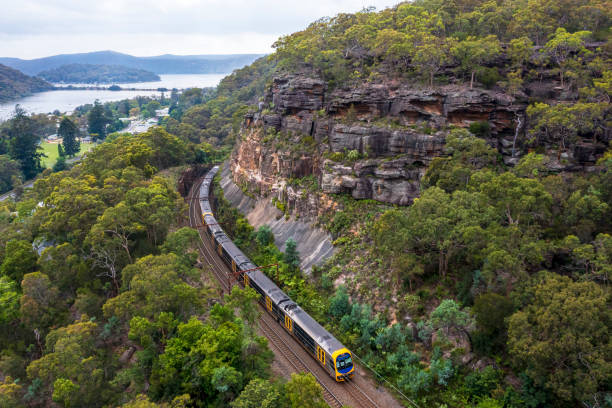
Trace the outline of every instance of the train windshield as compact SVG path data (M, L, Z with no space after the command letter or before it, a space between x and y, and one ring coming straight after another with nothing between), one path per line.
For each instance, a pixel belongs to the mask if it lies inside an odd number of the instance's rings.
M353 364L350 354L346 353L337 357L336 362L337 370L341 372L346 372L352 368Z

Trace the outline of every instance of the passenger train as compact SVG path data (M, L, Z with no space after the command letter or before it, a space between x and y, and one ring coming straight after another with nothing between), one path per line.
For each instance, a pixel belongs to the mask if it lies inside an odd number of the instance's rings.
M213 179L220 167L215 166L206 175L200 187L199 194L199 200L205 232L212 241L219 255L232 271L239 276L239 281L246 287L251 287L260 295L259 301L272 316L317 360L336 381L343 381L347 378L352 378L354 374L354 368L351 352L293 301L273 282L253 264L225 233L217 223L212 211L209 195Z

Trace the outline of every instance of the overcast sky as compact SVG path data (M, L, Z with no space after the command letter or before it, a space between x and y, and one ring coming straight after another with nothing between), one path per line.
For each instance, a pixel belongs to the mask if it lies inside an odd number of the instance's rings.
M332 16L340 12L355 12L369 5L381 9L394 5L398 0L48 0L0 0L0 57L34 58L64 53L112 50L139 56L161 55L166 53L183 54L269 53L272 44L279 36L303 29L311 22L323 16Z

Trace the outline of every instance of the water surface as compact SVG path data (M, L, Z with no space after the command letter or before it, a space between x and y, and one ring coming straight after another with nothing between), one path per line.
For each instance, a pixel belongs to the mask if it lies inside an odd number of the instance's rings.
M142 90L144 89L171 88L183 89L194 87L215 87L226 74L187 74L183 75L160 75L162 81L119 85L125 88L139 88L135 90L123 90L119 91L99 90L60 90L43 92L5 103L0 104L0 121L8 120L13 114L16 103L30 113L50 113L56 110L62 112L70 112L79 106L92 103L97 99L103 103L141 96L159 97L162 93L158 91ZM164 94L169 97L169 91Z

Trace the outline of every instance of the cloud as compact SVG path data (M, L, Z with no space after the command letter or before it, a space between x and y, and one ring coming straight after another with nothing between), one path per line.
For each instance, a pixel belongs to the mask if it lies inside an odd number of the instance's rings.
M341 12L354 12L366 6L373 5L380 9L393 5L397 1L385 0L289 0L285 1L273 0L95 0L19 0L3 6L3 12L0 16L0 56L37 57L61 53L111 49L138 55L201 53L269 52L271 44L279 36L303 29L311 22L323 16L331 16Z

